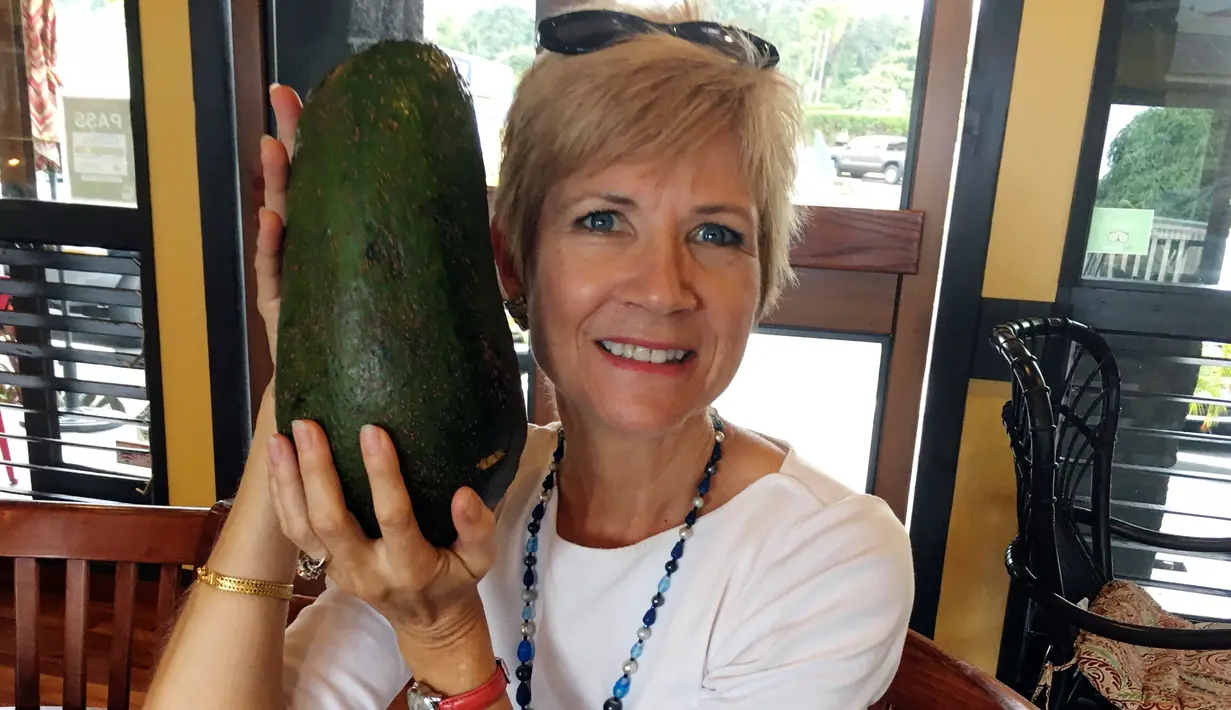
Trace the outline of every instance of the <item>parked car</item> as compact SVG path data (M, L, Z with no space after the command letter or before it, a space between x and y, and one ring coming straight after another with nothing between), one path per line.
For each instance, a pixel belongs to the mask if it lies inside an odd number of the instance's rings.
M879 135L864 135L853 139L843 147L834 149L833 154L834 165L839 174L844 173L858 179L869 173L879 173L888 184L899 184L906 158L907 141L906 137Z

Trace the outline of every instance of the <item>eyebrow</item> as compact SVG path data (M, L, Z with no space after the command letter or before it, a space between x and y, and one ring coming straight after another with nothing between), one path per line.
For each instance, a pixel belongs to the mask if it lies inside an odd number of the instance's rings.
M694 212L701 215L730 214L742 217L751 222L755 222L751 210L745 207L723 204L713 204L709 205L703 205L695 209Z

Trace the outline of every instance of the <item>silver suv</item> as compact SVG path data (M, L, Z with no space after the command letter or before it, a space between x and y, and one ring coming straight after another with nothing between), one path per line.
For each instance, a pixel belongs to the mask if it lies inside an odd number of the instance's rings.
M880 173L886 183L896 184L900 182L906 155L907 141L906 137L879 135L867 135L854 138L846 145L833 150L833 160L838 174L847 173L853 178L861 178L868 173Z

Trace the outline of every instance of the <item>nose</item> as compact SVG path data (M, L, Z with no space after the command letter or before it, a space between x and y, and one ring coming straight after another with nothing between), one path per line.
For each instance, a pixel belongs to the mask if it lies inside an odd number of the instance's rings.
M642 238L641 248L633 250L626 264L628 276L625 281L622 295L626 303L654 313L667 315L697 308L698 301L695 285L695 265L684 241L677 236L676 230L661 229L650 238Z

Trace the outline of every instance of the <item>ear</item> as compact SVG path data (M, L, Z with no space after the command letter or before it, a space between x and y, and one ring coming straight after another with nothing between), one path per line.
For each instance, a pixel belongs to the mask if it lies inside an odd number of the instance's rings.
M522 294L523 288L521 277L516 267L516 263L509 247L507 236L493 221L490 228L491 242L501 288L503 294L506 299L511 300Z

